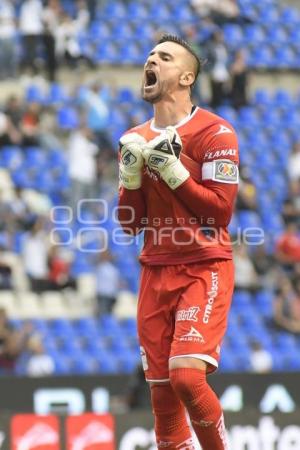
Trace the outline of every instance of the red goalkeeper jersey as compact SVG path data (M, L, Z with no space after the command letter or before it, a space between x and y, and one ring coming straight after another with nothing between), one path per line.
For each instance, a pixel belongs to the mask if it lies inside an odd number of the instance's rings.
M230 239L227 228L231 218L238 187L238 145L236 133L230 124L215 114L197 107L192 114L184 119L175 127L181 138L183 146L179 159L190 172L190 177L175 190L171 190L156 172L145 166L143 172L142 188L130 191L121 186L119 193L119 219L126 233L136 234L144 230L144 245L140 258L141 263L149 265L169 265L189 263L211 259L232 259L232 253ZM153 119L128 131L139 133L148 141L160 134L162 130L155 127Z

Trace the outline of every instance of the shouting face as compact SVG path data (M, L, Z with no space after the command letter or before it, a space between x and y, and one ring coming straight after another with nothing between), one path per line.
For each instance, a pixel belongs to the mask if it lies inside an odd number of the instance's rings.
M145 64L142 86L142 98L151 103L156 103L161 100L170 96L175 92L179 91L185 88L189 88L193 83L195 78L194 69L195 62L193 56L183 47L176 43L167 41L156 45L150 53Z

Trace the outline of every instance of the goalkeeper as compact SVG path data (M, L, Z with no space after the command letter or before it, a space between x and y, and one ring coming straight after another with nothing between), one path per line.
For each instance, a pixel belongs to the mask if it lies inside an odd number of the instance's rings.
M219 400L207 382L207 374L217 369L234 285L234 272L231 247L227 227L231 218L238 185L238 145L236 135L231 125L217 115L193 105L191 99L191 91L200 70L200 61L188 44L176 36L165 35L151 51L145 63L142 90L143 99L153 105L154 115L153 119L127 132L120 140L119 169L120 173L119 218L125 232L133 234L145 231L144 247L140 257L142 269L138 308L138 328L142 360L146 378L150 384L152 405L155 418L155 430L158 449L179 450L195 449L185 413L187 409L194 430L203 450L227 450L223 416Z

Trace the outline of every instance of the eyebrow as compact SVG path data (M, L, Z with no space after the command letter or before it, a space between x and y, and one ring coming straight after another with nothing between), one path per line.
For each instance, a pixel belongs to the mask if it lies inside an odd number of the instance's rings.
M159 51L155 52L153 49L149 54L148 56L151 56L155 54L156 53L158 53L159 56L162 57L166 56L172 58L174 57L169 53L163 51Z

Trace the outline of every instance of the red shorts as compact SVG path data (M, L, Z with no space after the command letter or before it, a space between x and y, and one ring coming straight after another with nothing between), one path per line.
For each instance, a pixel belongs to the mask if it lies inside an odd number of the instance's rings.
M143 266L142 270L138 309L138 332L140 341L142 361L147 381L167 381L169 377L168 363L170 358L189 356L198 358L208 363L208 370L212 371L217 368L220 355L220 348L227 326L227 318L231 302L234 284L234 266L232 260L217 260L198 263L167 266Z

